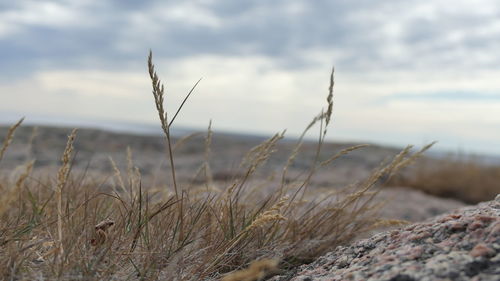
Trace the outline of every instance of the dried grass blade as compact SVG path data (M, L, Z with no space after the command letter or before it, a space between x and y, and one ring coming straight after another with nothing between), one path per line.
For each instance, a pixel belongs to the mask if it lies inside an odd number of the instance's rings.
M3 157L6 150L10 144L14 136L14 134L15 130L19 127L24 120L24 117L21 119L8 129L7 135L5 139L4 140L2 147L0 150L0 161L1 161Z
M194 85L186 96L177 110L169 124L169 128L172 125L176 118L179 113L188 99L195 89L200 82L201 82L202 78L200 78Z

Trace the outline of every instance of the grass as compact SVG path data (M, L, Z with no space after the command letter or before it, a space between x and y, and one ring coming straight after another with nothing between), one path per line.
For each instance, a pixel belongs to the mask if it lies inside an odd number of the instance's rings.
M466 203L474 204L480 202L492 200L500 193L500 166L483 164L477 159L471 156L456 156L451 155L441 159L421 158L408 170L391 179L387 184L390 186L406 186L421 190L429 194L442 197L457 199Z
M174 142L169 133L173 122L193 88L172 118L163 109L165 90L155 71L150 52L148 63L155 103L164 135L172 185L160 189L143 186L139 169L133 165L131 151L127 151L127 171L121 171L111 158L114 173L105 178L95 178L90 175L72 173L72 162L75 156L73 144L77 136L76 130L70 132L59 170L55 178L31 176L34 162L28 159L21 175L0 178L0 218L0 279L5 280L57 279L62 280L223 280L242 281L259 280L268 274L310 262L319 256L349 242L377 226L394 223L378 219L374 214L378 207L370 200L378 193L373 188L379 181L407 165L429 147L412 154L409 147L377 169L366 179L330 193L316 194L310 187L311 180L319 169L328 169L331 162L363 145L342 150L325 161L320 161L320 155L332 114L334 77L332 69L328 91L326 110L322 110L306 128L287 161L282 165L282 177L262 183L260 174L262 166L276 150L276 145L284 136L284 132L278 133L249 151L241 162L238 173L241 177L234 178L223 188L214 188L209 162L212 131L209 126L205 142L205 160L193 174L204 176L206 182L200 187L192 187L176 180L174 151L183 141ZM301 177L287 181L286 173L299 153L306 133L319 126L315 159ZM0 161L22 120L10 128L1 150ZM102 187L107 184L112 185L111 191Z

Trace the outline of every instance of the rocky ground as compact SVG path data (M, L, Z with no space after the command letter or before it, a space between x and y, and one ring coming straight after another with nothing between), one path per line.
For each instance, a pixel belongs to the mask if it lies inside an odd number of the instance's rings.
M107 177L115 173L109 159L113 159L125 176L127 168L127 147L130 147L133 163L142 173L144 186L161 185L169 182L168 164L164 138L160 135L138 135L90 129L79 129L74 146L76 154L72 168L75 175L86 173L94 178ZM0 176L11 176L16 174L15 168L32 159L36 160L34 168L35 173L50 175L55 175L71 128L39 127L35 130L29 126L21 126L16 132L15 137L0 164ZM399 149L374 145L346 154L326 168L318 171L312 181L312 186L319 192L328 191L333 188L342 187L364 178L383 161L389 159L400 151ZM382 191L377 200L387 202L386 207L382 209L382 216L389 218L419 221L464 205L457 201L433 197L415 190L400 188L390 188ZM266 139L265 137L250 136L220 133L216 132L213 136L209 160L215 184L222 187L232 178L240 176L239 164L241 160L250 149ZM205 140L206 132L200 132L174 150L177 177L186 184L196 184L204 180L194 176L194 171L198 170L205 158ZM260 171L258 177L280 176L289 155L295 145L295 141L285 139L278 146L274 154ZM287 180L307 170L313 160L316 146L314 142L307 142L294 163L290 168ZM355 145L354 143L325 143L320 159L325 159L345 148ZM8 127L0 127L0 139L4 138ZM176 141L183 136L176 136Z
M110 157L125 174L127 162L127 147L130 148L133 164L142 172L144 186L169 183L168 164L164 138L160 135L138 135L105 131L93 129L79 129L74 146L76 154L72 168L75 175L86 173L94 177L108 176L114 173ZM41 127L21 126L16 132L14 139L0 164L0 176L9 176L16 172L16 168L35 158L34 172L55 175L71 128ZM312 181L312 186L319 192L327 191L333 188L342 187L364 178L383 161L388 160L401 150L395 148L373 145L354 151L340 158L325 169L318 171ZM458 201L433 197L412 189L398 188L391 188L382 191L378 200L387 202L386 208L381 209L384 217L404 219L411 221L419 221L464 205ZM240 176L239 164L249 150L267 138L262 136L251 136L221 133L215 132L211 143L209 160L215 183L223 187L231 178ZM193 174L202 165L205 155L205 140L206 132L199 132L174 150L177 175L183 182L196 184L198 180ZM274 154L260 171L259 177L280 176L284 165L295 145L295 141L284 139L278 146ZM287 179L291 179L308 168L313 160L316 146L314 142L304 143L303 150L289 170ZM355 143L325 143L321 156L323 160L345 148L355 145ZM0 139L4 139L8 128L0 126ZM183 136L178 135L174 142Z
M381 280L394 281L433 280L473 280L477 281L492 280L500 280L500 195L493 201L482 203L476 206L465 207L420 223L413 224L403 228L377 234L370 238L359 241L350 246L340 247L312 263L280 276L276 276L270 279L274 281L351 280Z
M131 150L134 163L141 171L144 177L155 176L168 169L167 155L165 151L165 141L160 131L158 135L138 135L90 129L79 129L74 146L77 154L73 163L73 168L76 172L83 170L99 173L113 173L109 158L112 158L120 168L125 168L127 164L127 146ZM65 146L68 135L72 128L38 127L33 138L33 127L25 126L17 130L13 141L0 165L2 171L10 170L30 159L36 159L35 169L48 169L57 166ZM370 170L378 166L381 161L399 153L398 149L373 145L358 151L355 151L335 162L327 169L319 172L315 178L315 185L319 187L343 186L366 176ZM245 154L253 147L264 141L268 137L219 133L215 132L210 146L211 150L209 160L215 180L222 180L238 174L238 167ZM193 177L193 171L197 170L204 161L205 153L205 140L206 132L200 132L174 149L176 170L181 180L190 181ZM282 140L260 175L265 176L280 172L296 142L292 140ZM313 160L316 146L313 141L305 144L300 155L291 167L290 176L303 171L308 168ZM326 143L321 156L323 160L344 148L354 145L354 143ZM3 139L7 131L7 127L0 127L0 139ZM157 179L162 180L166 179L159 174ZM176 136L175 142L182 136Z

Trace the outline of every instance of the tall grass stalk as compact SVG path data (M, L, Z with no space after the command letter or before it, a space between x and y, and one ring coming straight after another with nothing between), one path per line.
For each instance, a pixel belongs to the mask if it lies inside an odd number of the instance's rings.
M63 155L61 159L62 164L58 172L57 179L56 195L57 197L57 225L58 241L59 258L62 259L62 255L64 254L63 239L63 193L70 171L70 166L71 156L74 150L73 143L75 139L77 130L75 128L68 137L68 140Z

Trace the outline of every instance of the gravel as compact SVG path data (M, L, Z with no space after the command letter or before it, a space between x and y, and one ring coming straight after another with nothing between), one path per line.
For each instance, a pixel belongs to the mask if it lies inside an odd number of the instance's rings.
M437 280L472 280L476 281L489 280L500 280L500 194L495 200L468 207L464 207L451 212L420 223L416 223L402 228L376 234L370 238L361 240L349 246L339 247L334 251L329 253L310 264L302 266L281 276L276 276L269 280L275 281L350 280L386 280L390 281Z

